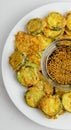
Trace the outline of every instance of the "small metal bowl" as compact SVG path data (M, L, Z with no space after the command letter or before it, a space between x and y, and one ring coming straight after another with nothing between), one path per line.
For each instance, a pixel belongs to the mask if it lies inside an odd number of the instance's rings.
M61 40L57 40L53 42L47 47L43 53L41 61L41 69L44 76L51 86L65 90L71 90L71 84L64 85L57 82L53 80L51 76L48 71L47 66L48 59L49 57L55 49L61 46L61 47L64 46L70 46L71 48L71 39L59 39ZM62 44L63 42L63 46ZM64 45L64 43L65 43L65 44Z

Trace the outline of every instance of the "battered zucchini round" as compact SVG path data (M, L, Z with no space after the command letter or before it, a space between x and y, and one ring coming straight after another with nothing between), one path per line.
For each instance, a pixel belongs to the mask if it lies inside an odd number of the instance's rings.
M56 39L61 39L64 38L62 39L66 38L64 39L69 38L70 40L71 36L70 35L64 34L62 35ZM68 42L67 41L67 43L68 43Z
M66 26L65 30L66 34L71 36L71 12L68 12L66 15Z
M39 68L40 70L40 59L41 61L40 53L42 52L37 52L36 54L28 55L27 58L28 60L36 64Z
M71 31L67 28L65 28L65 31L67 35L71 36ZM71 38L71 37L70 36L70 38Z
M35 85L33 86L35 87L39 88L38 89L43 91L43 86L44 88L43 83L42 81L37 81L39 82Z
M47 95L53 95L54 89L51 85L50 87L50 85L47 81L43 83L45 84L44 85L43 90L46 96Z
M47 23L49 27L50 28L57 31L62 29L65 25L65 20L63 16L61 16L63 15L57 12L51 12L51 14L50 12L46 18Z
M44 92L40 90L36 87L33 87L31 88L27 91L25 95L25 99L28 106L29 105L31 107L36 108L38 106L40 99L44 96Z
M36 35L40 33L42 29L42 20L39 18L35 18L33 19L32 19L28 22L26 26L27 30L27 31L29 34L33 34Z
M55 96L44 97L41 99L39 103L39 107L43 113L47 115L52 117L53 116L57 115L61 110L62 109L62 105L60 100L59 97L54 95Z
M45 96L52 95L53 95L54 89L51 85L50 87L50 85L47 81L42 74L41 72L39 75L39 81L35 86L39 88L40 90L42 87L44 94L45 92Z
M59 88L55 88L55 94L59 96L61 99L62 97L62 96L65 92L65 91Z
M17 79L21 85L22 84L24 86L29 87L36 84L39 80L39 71L38 73L37 69L35 69L30 66L25 66L27 67L23 67L16 73Z
M69 112L71 112L71 92L67 93L65 93L62 97L62 103L66 111L67 110Z
M21 66L22 67L26 62L26 56L25 55L20 53L19 51L15 51L9 58L9 63L12 67L14 70L19 70Z
M64 29L58 30L60 31L55 31L48 28L49 27L44 27L43 32L46 37L50 37L50 38L54 39L60 36L64 33Z
M40 90L42 90L46 96L51 95L53 95L53 91L54 91L53 87L48 84L48 82L42 79L43 80L40 79L36 85L33 85L36 87ZM40 78L40 77L39 76L39 78Z
M69 31L70 30L71 32L71 12L68 12L66 15L66 25Z
M51 43L52 43L53 39L45 36L46 35L40 34L39 33L38 38L40 41L42 45L42 50L46 49L47 46Z
M71 47L71 41L68 41L66 42L63 41L57 44L58 48L59 47L61 46L66 47ZM65 35L63 39L65 38L69 38L70 40L71 37L67 35Z
M15 45L18 50L22 53L26 53L26 55L29 55L36 54L36 53L41 51L42 50L42 46L38 38L37 37L37 36L30 35L24 32L18 32L15 37Z
M36 55L41 58L42 56L42 52L38 52Z
M35 63L31 61L27 60L25 66L26 67L32 68L38 70L39 72L39 66Z

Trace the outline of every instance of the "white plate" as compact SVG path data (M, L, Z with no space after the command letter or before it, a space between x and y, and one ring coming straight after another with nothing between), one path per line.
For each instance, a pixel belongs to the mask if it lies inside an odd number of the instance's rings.
M5 86L6 90L7 90L8 94L12 101L19 110L25 115L32 120L39 124L50 128L63 129L68 129L66 130L70 129L71 130L71 114L67 113L63 114L65 115L59 116L59 118L55 120L51 119L52 120L45 118L45 117L39 110L31 108L27 106L24 100L24 94L26 90L26 88L22 87L21 86L17 81L15 78L15 74L11 68L8 63L8 59L10 55L13 51L14 47L14 42L13 44L14 39L14 35L19 31L24 30L25 25L29 19L36 17L41 17L41 18L45 16L51 11L57 11L62 13L62 14L66 13L66 12L71 10L71 3L51 3L53 4L48 4L41 7L31 12L21 19L19 23L14 27L9 36L6 42L3 53L2 60L2 73Z

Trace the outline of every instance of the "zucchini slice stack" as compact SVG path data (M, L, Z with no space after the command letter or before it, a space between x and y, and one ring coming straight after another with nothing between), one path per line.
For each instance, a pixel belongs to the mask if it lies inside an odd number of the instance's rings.
M41 69L40 63L42 56L43 51L47 48L49 44L51 44L54 40L62 38L71 38L71 12L69 12L64 16L58 12L50 12L47 16L41 19L42 18L34 18L30 19L26 25L26 32L22 31L17 32L16 36L15 34L15 39L14 41L15 45L14 52L10 55L9 59L9 63L13 69L16 73L16 77L18 82L23 86L27 88L27 90L25 93L25 100L27 105L33 108L38 108L49 118L56 118L60 115L61 115L66 111L71 112L71 92L62 90L58 88L55 88L49 84L42 74ZM61 45L64 46L70 46L71 48L71 42L65 43L61 42ZM60 47L60 42L59 45Z

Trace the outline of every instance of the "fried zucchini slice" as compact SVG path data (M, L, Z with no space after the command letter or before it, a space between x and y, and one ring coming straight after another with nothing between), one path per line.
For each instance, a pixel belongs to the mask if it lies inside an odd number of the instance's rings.
M64 39L65 38L66 39L67 38L71 39L71 36L67 35L68 34L64 34L57 38L58 39Z
M65 30L66 34L70 36L71 39L71 32L66 26Z
M32 54L30 55L35 54L39 52L42 51L42 45L37 37L38 36L34 36L27 34L26 33L21 31L22 32L18 32L15 37L15 45L18 50L22 53L26 53L26 55L29 55Z
M42 20L39 18L33 18L35 19L32 19L27 23L26 28L28 33L31 34L36 35L40 33L42 29Z
M61 99L62 97L62 95L65 94L65 91L59 88L55 88L55 94L59 96Z
M61 30L65 25L65 20L63 16L61 16L63 15L57 12L51 12L51 14L50 12L46 18L47 23L50 29L57 31Z
M66 25L67 29L71 31L71 12L68 12L66 15Z
M42 56L42 52L38 52L36 55L41 58Z
M37 84L33 86L37 88L38 88L38 89L43 91L44 86L42 81L39 80Z
M65 34L64 36L63 34L63 38L70 38L71 40L71 36Z
M71 112L71 92L67 93L65 93L62 97L62 103L64 107L65 110L69 112Z
M35 53L37 54L28 55L27 58L28 60L38 65L39 69L40 67L40 60L41 62L40 52Z
M59 43L57 45L59 48L60 46L67 47L71 47L71 41L63 41ZM67 38L68 38L68 37L67 36ZM70 37L69 36L69 38L70 38Z
M51 95L53 95L54 89L47 81L41 73L40 73L39 77L40 81L39 82L41 81L42 82L43 90L46 96Z
M52 86L46 81L45 83L44 81L44 85L43 90L46 96L47 95L53 95L54 90Z
M49 27L44 27L43 32L45 36L50 38L54 39L61 36L64 32L64 29L58 30L60 31L55 31L48 28Z
M36 84L39 80L39 74L38 70L33 68L34 67L27 66L26 67L22 67L16 74L16 75L18 82L24 86L29 87Z
M25 66L26 60L26 55L24 54L22 54L18 51L17 51L13 52L13 53L9 58L9 63L15 71L20 69L24 64Z
M55 96L44 97L40 100L39 105L40 110L46 115L51 116L51 117L56 115L61 111L62 107L61 101L60 101L59 97L54 95Z
M40 79L37 84L35 85L34 86L38 88L44 92L45 96L52 95L53 95L54 90L52 86L49 85L47 81L43 80ZM40 76L38 77L40 78Z
M39 72L39 66L35 63L31 61L27 60L25 66L26 67L32 68L38 70Z
M40 41L42 45L42 50L46 49L47 46L52 43L53 39L45 36L46 35L40 34L39 33L38 38Z
M38 107L39 102L42 97L44 96L44 92L40 90L36 87L32 87L26 92L25 97L25 99L28 106L29 104L29 106L34 108Z
M66 23L67 28L71 31L71 14L67 19L67 25Z
M37 38L40 42L41 45L39 46L42 46L42 50L37 52L36 54L30 54L27 56L28 60L29 60L35 63L40 67L40 63L42 55L42 51L52 42L52 39L50 38L48 38L43 35L40 35L40 33L37 37ZM37 49L36 47L35 49Z

